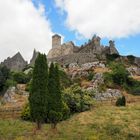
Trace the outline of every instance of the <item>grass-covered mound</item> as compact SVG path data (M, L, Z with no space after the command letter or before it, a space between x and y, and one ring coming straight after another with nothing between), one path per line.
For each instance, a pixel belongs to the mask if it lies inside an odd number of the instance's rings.
M58 124L57 131L52 131L49 124L45 124L42 129L42 130L35 133L34 128L35 124L34 123L18 120L0 120L0 140L33 140L87 140L116 140L114 139L121 140L136 140L140 139L140 118L139 120L140 112L140 104L138 103L132 104L125 106L127 107L120 107L110 106L103 104L95 105L97 106L90 111L79 113L74 115L69 119L65 121L63 121Z

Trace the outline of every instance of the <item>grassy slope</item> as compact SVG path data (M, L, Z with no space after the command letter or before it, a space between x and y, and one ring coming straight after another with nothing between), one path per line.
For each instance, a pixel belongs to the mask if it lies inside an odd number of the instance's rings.
M85 112L78 114L76 114L69 119L58 124L58 128L57 132L50 129L50 125L44 125L42 131L40 132L36 132L36 134L34 134L34 124L30 123L31 122L26 122L19 120L0 120L0 140L13 140L11 139L18 140L139 140L140 138L140 104L138 103L136 104L131 104L126 107L120 107L120 108L113 106L103 105L99 105L95 108L94 108L90 111Z

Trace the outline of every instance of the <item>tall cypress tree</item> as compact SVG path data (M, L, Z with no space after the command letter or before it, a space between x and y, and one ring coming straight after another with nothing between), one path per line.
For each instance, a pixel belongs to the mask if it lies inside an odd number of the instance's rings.
M49 73L49 81L48 85L49 93L49 99L48 103L49 103L48 107L49 111L48 112L49 116L48 114L49 119L52 124L52 127L55 128L57 124L62 118L62 107L63 109L62 99L60 85L59 72L57 64L55 67L53 63L52 62L50 68Z
M31 85L31 89L29 97L29 102L31 113L32 118L37 124L37 129L41 129L41 124L44 119L47 115L48 99L48 67L47 62L46 55L40 54L40 52L35 62L35 66L33 72L33 77Z

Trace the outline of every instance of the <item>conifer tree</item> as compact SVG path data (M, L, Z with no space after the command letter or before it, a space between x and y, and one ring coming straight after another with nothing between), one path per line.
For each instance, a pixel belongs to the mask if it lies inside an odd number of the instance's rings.
M49 99L48 104L49 102L48 109L49 109L48 114L49 120L52 124L52 128L55 128L57 124L62 118L62 112L63 106L61 92L60 85L59 72L57 64L55 67L53 63L52 62L50 68L49 73L49 82L48 86L49 92Z
M47 62L46 55L40 54L40 52L35 62L35 66L33 72L33 77L31 85L31 89L29 97L29 102L31 114L32 119L37 122L37 129L41 129L41 124L43 120L44 120L47 115L48 99L48 67Z

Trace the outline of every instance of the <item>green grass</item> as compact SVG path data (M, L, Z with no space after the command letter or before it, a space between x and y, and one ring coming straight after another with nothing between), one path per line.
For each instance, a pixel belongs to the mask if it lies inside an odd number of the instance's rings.
M35 125L35 124L32 123L19 120L0 120L0 140L139 140L140 138L140 104L131 104L131 105L124 107L119 107L104 105L100 105L90 111L85 112L77 114L76 114L69 119L58 124L57 129L57 131L55 131L51 130L50 125L43 125L43 126L42 130L35 133L34 129Z

